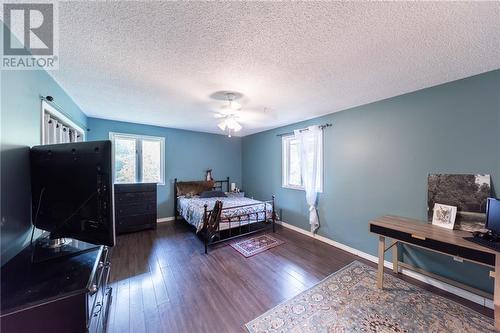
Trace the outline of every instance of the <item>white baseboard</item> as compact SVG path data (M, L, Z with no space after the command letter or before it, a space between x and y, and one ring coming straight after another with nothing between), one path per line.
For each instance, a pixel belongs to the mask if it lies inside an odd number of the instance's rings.
M473 302L492 309L494 308L492 300L457 287L411 270L405 268L401 268L401 272L402 274L423 282ZM303 229L281 221L276 221L276 223L281 225L286 228L316 239L320 241L328 244L365 259L373 262L378 263L378 257L356 249L335 241L323 236L312 233ZM392 262L385 260L384 262L384 266L392 270Z
M175 217L171 216L171 217L158 218L157 221L157 223L163 223L173 221L175 220Z

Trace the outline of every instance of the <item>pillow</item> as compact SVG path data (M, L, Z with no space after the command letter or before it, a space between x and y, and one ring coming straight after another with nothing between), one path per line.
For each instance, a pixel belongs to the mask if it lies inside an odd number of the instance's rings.
M200 198L208 198L223 197L227 197L225 193L222 191L205 191L200 194Z
M190 181L186 182L178 182L176 183L177 189L177 196L182 196L184 195L189 196L193 196L198 195L201 193L212 189L214 185L214 181Z

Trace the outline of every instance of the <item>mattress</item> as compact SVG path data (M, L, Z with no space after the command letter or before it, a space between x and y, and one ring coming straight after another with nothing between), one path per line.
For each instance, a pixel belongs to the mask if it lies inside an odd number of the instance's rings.
M178 208L179 213L187 222L195 227L198 232L203 228L204 206L206 203L208 211L214 207L216 200L223 201L223 208L221 216L220 230L223 230L264 220L264 207L267 219L272 217L272 205L268 201L267 203L249 198L245 197L225 197L205 198L180 196L178 199ZM238 224L238 218L231 219L230 223L229 218L244 215ZM251 206L239 207L244 205L249 205ZM250 218L246 217L250 213ZM256 213L258 213L258 220L256 214ZM231 207L235 207L233 210Z

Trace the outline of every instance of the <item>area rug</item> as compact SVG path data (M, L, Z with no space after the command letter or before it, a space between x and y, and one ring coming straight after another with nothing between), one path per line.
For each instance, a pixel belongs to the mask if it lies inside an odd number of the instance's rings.
M252 333L275 332L326 332L331 333L364 332L494 332L493 320L455 302L422 289L391 275L384 275L384 290L376 289L376 269L356 261L334 273L313 287L286 301L246 324L248 331Z
M284 243L284 242L269 235L265 234L249 238L234 242L229 244L232 247L244 256L249 257L254 255L265 251L271 248L275 247Z

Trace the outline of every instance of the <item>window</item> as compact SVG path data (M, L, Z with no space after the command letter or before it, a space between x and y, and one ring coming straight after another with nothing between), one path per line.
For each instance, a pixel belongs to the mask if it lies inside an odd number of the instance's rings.
M282 187L294 189L304 190L304 186L302 180L300 142L292 135L282 136ZM322 192L323 182L323 155L322 138L320 141L320 155L318 160L316 182L318 192ZM312 159L307 163L313 163Z
M162 185L164 184L164 138L160 137L145 136L116 133L110 133L110 139L112 140L114 149L114 183L130 183L143 182L156 183Z
M41 128L41 144L52 144L63 143L80 142L85 140L85 131L60 111L53 107L45 101L42 101Z

